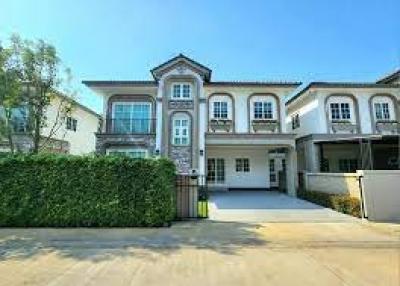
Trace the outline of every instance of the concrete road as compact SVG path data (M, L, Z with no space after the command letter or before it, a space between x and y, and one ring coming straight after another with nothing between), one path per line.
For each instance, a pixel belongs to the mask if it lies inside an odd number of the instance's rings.
M176 286L183 285L264 285L284 286L297 285L325 285L396 286L400 285L400 227L395 225L388 228L384 225L375 226L353 220L344 222L270 223L259 224L240 222L214 222L208 221L179 223L170 228L146 229L0 229L0 285L52 285L56 286L73 285L172 285Z

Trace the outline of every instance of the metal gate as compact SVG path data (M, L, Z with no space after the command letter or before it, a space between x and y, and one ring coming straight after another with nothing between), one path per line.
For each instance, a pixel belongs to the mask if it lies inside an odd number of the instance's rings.
M178 220L196 218L208 218L208 193L206 180L206 176L188 175L182 175L180 174L176 176L176 217Z

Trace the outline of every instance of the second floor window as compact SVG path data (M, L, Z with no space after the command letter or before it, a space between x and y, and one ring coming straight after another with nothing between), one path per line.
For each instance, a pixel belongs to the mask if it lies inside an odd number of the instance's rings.
M273 119L273 107L272 102L254 102L254 118L257 119Z
M350 105L349 103L332 103L330 104L331 120L348 120L351 118Z
M172 91L172 99L191 99L191 85L189 84L183 83L176 83L178 84L173 84Z
M293 130L299 128L300 126L300 121L299 114L296 114L291 117L292 123L292 128Z
M173 140L172 140L174 145L177 145L186 146L190 144L190 120L188 116L186 115L182 115L184 116L175 116L173 120L173 137L172 135Z
M146 102L136 102L132 103L126 102L127 103L120 102L122 103L114 103L113 128L114 132L121 133L148 133L150 130L150 103Z
M376 103L374 104L375 112L375 116L377 120L389 120L390 118L389 104L387 103Z
M227 102L214 102L213 105L213 118L218 119L227 119L228 117L228 106Z
M12 109L11 113L12 127L14 132L21 133L28 131L28 110L27 106L20 106L22 107L17 107ZM1 107L0 110L0 116L2 116L1 111Z
M69 130L76 132L77 130L77 119L75 119L71 117L67 117L66 120L66 129Z

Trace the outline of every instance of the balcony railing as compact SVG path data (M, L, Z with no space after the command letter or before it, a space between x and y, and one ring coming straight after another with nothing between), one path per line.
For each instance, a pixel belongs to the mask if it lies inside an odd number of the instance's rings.
M155 133L156 125L156 119L106 119L106 133L119 134L151 134Z
M264 131L272 133L278 132L279 130L279 121L278 121L274 119L253 119L251 122L252 127L254 132Z
M233 125L233 121L229 119L211 119L209 122L210 129L214 132L219 131L231 132Z
M398 134L400 130L400 123L395 120L377 120L376 123L376 129L378 133L385 134Z
M352 123L350 120L331 120L330 124L332 129L333 133L357 133L357 125Z

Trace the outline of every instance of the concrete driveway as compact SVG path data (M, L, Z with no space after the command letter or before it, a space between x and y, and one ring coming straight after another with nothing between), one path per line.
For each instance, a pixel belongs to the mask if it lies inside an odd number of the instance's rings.
M353 221L357 219L300 199L294 198L278 192L254 191L233 191L229 192L216 192L210 194L209 205L209 215L211 220L216 221L229 221L252 222L340 222Z
M46 285L50 286L81 285L149 285L192 285L196 286L229 285L263 285L286 286L291 285L324 286L366 286L373 285L398 286L400 282L400 248L398 227L389 230L384 226L376 228L358 221L349 222L287 223L268 223L262 224L239 222L221 222L202 221L177 223L170 228L133 229L0 229L0 285Z

